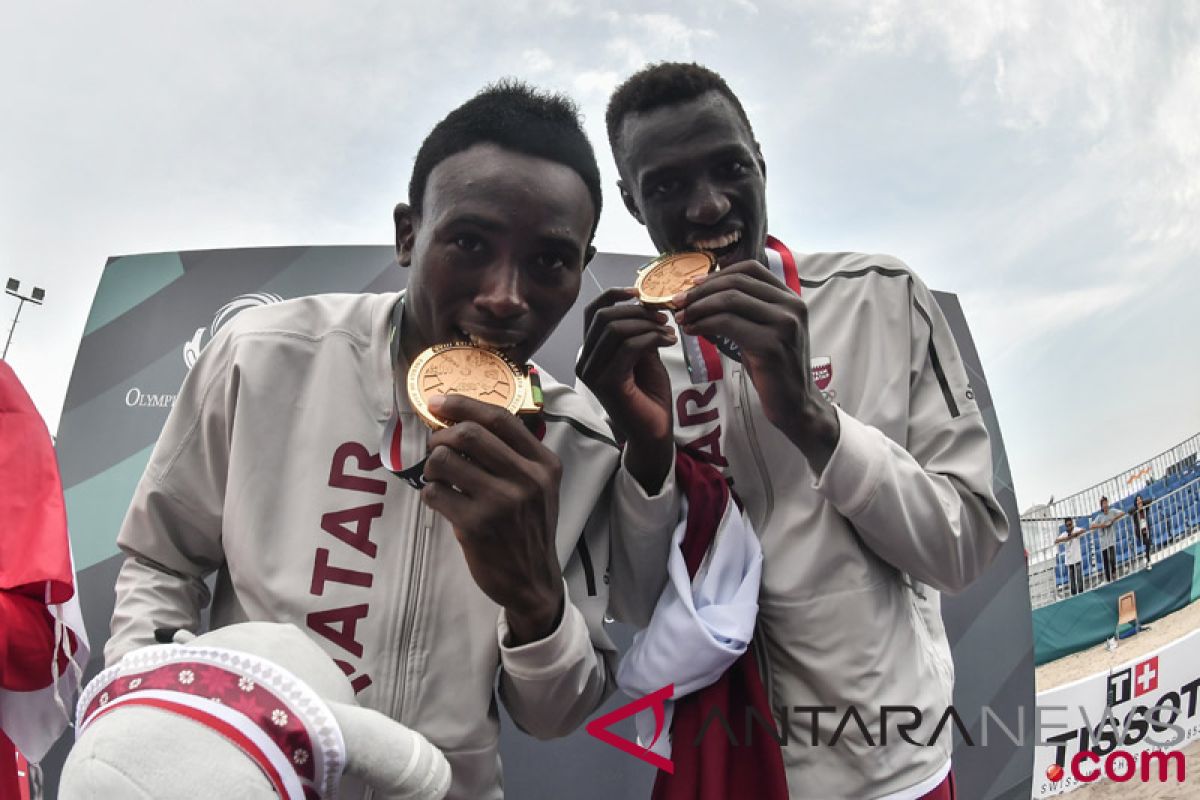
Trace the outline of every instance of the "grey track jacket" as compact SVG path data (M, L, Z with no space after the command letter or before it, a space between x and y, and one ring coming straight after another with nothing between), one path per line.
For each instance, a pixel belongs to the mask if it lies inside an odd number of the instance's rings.
M931 294L904 264L891 257L844 253L796 256L815 366L827 358L831 378L822 390L838 409L842 436L819 481L798 449L767 420L748 376L739 363L722 355L723 380L692 386L679 346L661 351L673 385L676 442L699 448L715 460L746 505L765 552L756 645L771 702L789 737L783 752L792 798L867 800L914 787L944 769L951 753L951 725L930 747L905 744L896 727L914 721L911 711L888 711L887 746L879 746L883 706L916 706L923 719L909 736L924 746L952 700L953 666L940 612L939 591L959 592L986 568L1007 536L1007 523L992 490L993 469L988 437L954 340ZM644 625L664 583L668 536L621 536L613 545L613 603L624 619ZM829 743L852 708L865 725L873 745L852 717L831 747ZM741 721L730 721L741 736Z
M673 489L649 500L625 470L617 471L618 453L603 422L579 397L544 374L546 432L543 441L562 461L557 547L567 589L567 606L559 628L543 641L507 648L504 614L475 586L448 522L419 502L419 494L380 465L379 442L395 402L389 348L390 313L399 295L320 295L246 311L230 322L204 351L182 388L133 499L117 541L128 557L121 570L106 661L109 665L134 648L152 643L155 627L197 628L210 595L203 578L217 572L211 620L213 627L246 620L290 621L313 636L348 674L361 702L419 731L444 750L453 768L452 798L501 798L495 686L517 725L539 738L562 736L578 726L612 689L614 649L604 631L610 518L641 520L642 537L673 522ZM428 432L399 393L405 467L424 456ZM345 780L342 797L370 796Z

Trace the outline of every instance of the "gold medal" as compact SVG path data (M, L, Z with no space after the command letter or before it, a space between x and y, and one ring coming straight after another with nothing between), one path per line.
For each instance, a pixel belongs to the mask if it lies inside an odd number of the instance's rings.
M433 415L428 406L428 399L435 395L461 395L504 408L513 414L538 412L541 408L541 391L535 369L527 371L510 360L500 351L466 342L452 342L434 346L424 351L412 363L407 374L407 390L410 402L416 413L434 430L445 428L450 424Z
M715 269L716 259L711 253L699 251L663 255L653 260L639 270L635 285L641 302L648 305L662 305L673 308L670 301L677 294L693 287L692 279L698 276L707 274Z

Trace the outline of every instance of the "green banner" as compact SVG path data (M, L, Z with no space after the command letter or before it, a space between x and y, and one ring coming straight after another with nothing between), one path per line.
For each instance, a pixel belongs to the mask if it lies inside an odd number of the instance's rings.
M1041 665L1099 644L1115 634L1118 598L1130 590L1135 593L1140 624L1145 624L1185 607L1197 598L1197 588L1200 584L1200 544L1196 544L1154 565L1153 571L1141 570L1115 582L1033 611L1033 623L1036 665Z

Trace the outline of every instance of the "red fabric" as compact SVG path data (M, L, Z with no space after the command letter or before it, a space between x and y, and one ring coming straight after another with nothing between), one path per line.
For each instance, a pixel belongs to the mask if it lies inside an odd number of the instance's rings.
M716 347L711 341L704 337L698 337L697 341L699 345L709 381L719 380L723 378L723 368L719 353Z
M717 682L676 702L672 726L672 759L675 773L659 772L652 792L654 800L787 800L788 794L781 748L768 732L755 724L752 738L745 740L746 709L753 709L761 720L775 726L769 703L752 650L748 650ZM688 498L687 530L680 547L690 576L694 576L712 542L731 495L723 477L710 466L682 454L676 460L676 475ZM708 718L718 706L738 739L736 747L730 740L722 723ZM703 739L696 741L703 728Z
M402 418L397 415L395 428L390 446L390 455L392 463L390 468L403 469L403 462L401 449L403 429Z
M0 800L17 800L21 797L17 774L17 751L7 737L0 730Z
M703 454L684 453L676 457L676 471L677 479L686 494L688 505L687 532L680 546L689 577L694 577L711 544L730 498L729 486L717 471L702 460Z
M4 621L0 629L0 688L19 691L33 691L50 686L53 680L51 669L51 656L54 651L54 619L42 601L16 592L0 592L0 620ZM60 671L66 666L60 663Z
M779 254L783 264L784 278L787 285L797 296L801 296L801 285L799 280L798 271L794 256L784 244L772 236L767 236L766 246Z
M952 772L950 772L941 784L933 790L922 797L921 800L956 800L957 796L956 789Z
M4 521L0 551L0 591L34 586L41 598L49 583L49 603L64 603L75 594L68 545L66 517L60 479L49 433L32 401L7 363L0 360L0 520Z
M48 731L42 730L40 722L30 723L25 713L8 714L7 701L25 693L41 691L52 685L55 621L47 605L68 603L75 593L62 489L50 434L30 398L8 364L0 360L0 587L0 711L10 727L0 738L0 800L15 796L15 749L8 736L39 752ZM58 672L63 675L68 665L67 652L75 653L81 642L71 630L64 627L64 647L58 651ZM27 724L39 726L34 730L26 729Z

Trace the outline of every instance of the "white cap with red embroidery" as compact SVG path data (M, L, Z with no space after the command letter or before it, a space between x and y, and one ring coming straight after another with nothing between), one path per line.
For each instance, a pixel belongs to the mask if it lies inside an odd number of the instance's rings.
M87 685L77 706L77 740L98 717L127 703L151 706L187 717L225 736L256 762L283 798L322 797L334 795L345 764L345 746L338 723L327 705L308 685L277 664L247 653L211 647L157 645L134 651Z
M174 644L155 645L131 652L88 684L78 702L76 743L64 766L58 795L66 800L147 796L185 800L226 800L233 796L250 799L322 800L366 783L381 796L441 800L450 789L451 769L443 753L419 733L378 712L358 706L351 682L322 648L293 624L250 622L222 627L198 637L184 631L174 632Z

